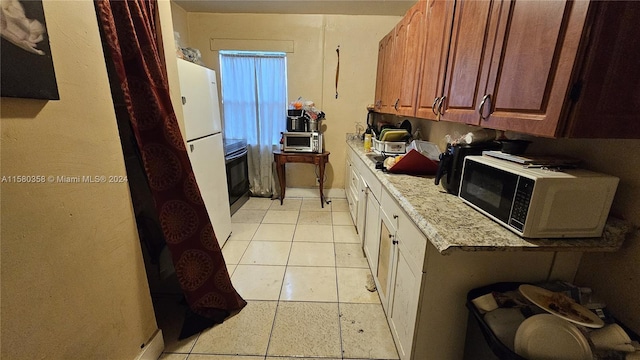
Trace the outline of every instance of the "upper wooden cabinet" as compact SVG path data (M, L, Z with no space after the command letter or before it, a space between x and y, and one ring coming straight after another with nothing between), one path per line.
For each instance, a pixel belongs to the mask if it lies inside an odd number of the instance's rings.
M415 116L415 109L419 83L420 70L422 63L422 59L424 46L426 1L420 1L415 5L409 9L403 20L396 29L396 36L398 63L401 71L398 78L399 83L396 88L398 92L398 99L394 107L398 115Z
M381 111L382 107L382 98L384 74L384 63L385 57L386 43L385 39L390 35L386 35L379 43L378 55L377 68L376 80L375 97L374 106L376 111Z
M421 64L420 79L415 117L437 120L438 116L437 106L441 104L440 100L442 96L444 86L444 82L453 16L454 4L454 0L428 0L426 11L426 22L424 38L424 50Z
M490 1L461 1L457 5L452 34L441 119L500 129L517 131L546 136L555 136L576 57L589 3L584 1L520 1L494 0Z
M394 87L392 83L393 79L393 61L395 29L394 29L381 40L379 44L377 77L376 82L376 94L375 109L380 112L387 113L391 113L393 108L393 104L389 103L393 100L390 97L391 89Z
M490 62L492 42L495 37L490 34L495 33L496 21L499 17L499 9L500 1L457 1L448 53L447 67L444 90L438 105L441 120L454 121L477 125L480 119L478 113L478 97L482 98L485 92L486 78Z
M495 42L492 47L493 52L484 92L479 92L476 99L480 126L518 131L543 136L560 136L562 112L567 110L569 90L572 82L572 72L577 59L579 45L585 24L589 3L585 1L506 1L501 3L496 14L500 19L497 23Z
M376 81L376 110L385 113L411 116L415 116L415 107L419 81L419 73L421 64L424 42L425 13L426 1L420 1L407 11L404 17L389 34L380 41L378 59L378 77Z
M640 36L640 1L596 1L589 10L589 16L594 18L590 23L582 52L586 55L577 70L578 74L574 77L568 98L574 98L574 105L570 110L564 125L559 131L571 137L594 138L640 138Z
M426 12L426 26L415 117L452 121L549 137L632 138L640 138L640 69L637 65L640 53L637 36L640 32L640 1L577 1L563 0L541 1L490 0L484 1L462 0L428 0Z
M640 47L637 37L640 32L640 3L633 1L565 1L524 1L520 2L506 2L502 5L501 18L497 31L495 48L490 67L485 95L489 95L479 126L517 131L542 136L588 138L640 138L640 72L637 65L640 58Z

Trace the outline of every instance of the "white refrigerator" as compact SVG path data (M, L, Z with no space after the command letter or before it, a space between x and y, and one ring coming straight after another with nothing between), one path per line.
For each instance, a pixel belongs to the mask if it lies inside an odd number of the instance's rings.
M231 221L223 144L222 132L216 77L215 71L207 68L181 59L177 59L187 142L187 150L199 188L220 246L221 248L231 234Z

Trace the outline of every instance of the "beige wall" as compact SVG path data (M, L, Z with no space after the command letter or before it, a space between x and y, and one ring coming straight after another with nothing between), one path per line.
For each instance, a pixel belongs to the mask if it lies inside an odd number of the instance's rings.
M331 152L325 188L344 188L344 177L345 133L354 132L356 122L364 123L366 115L366 105L373 102L377 61L378 39L382 38L401 18L396 16L289 15L249 14L222 14L188 13L188 29L190 46L201 50L205 65L219 71L218 52L211 50L210 39L235 39L238 46L246 46L248 40L278 40L293 41L294 51L287 54L289 101L301 97L315 101L317 107L326 112L326 119L323 124L325 131L325 149ZM292 164L287 167L287 185L291 187L315 187L315 177L312 166L303 164ZM337 62L336 48L340 44L340 65L339 98L335 100L335 73ZM285 127L283 113L283 132Z
M184 125L184 118L182 110L181 95L179 84L176 53L177 49L174 34L174 13L176 17L175 23L183 24L186 29L186 12L181 8L168 0L160 0L158 3L159 28L162 40L161 45L163 47L164 57L172 104L183 139L186 144L186 137ZM180 46L187 46L183 44Z
M97 357L107 359L134 359L157 329L147 283L127 183L54 183L36 184L1 183L2 240L1 247L2 292L1 355L2 359L89 359ZM60 101L49 101L2 98L1 105L2 176L22 175L75 176L126 175L124 166L93 2L43 1L60 96Z
M173 31L178 32L180 36L179 40L179 44L184 47L190 47L189 43L188 21L187 12L181 7L172 1L170 4L171 8L172 21Z
M640 140L616 140L562 139L532 138L533 142L528 149L529 152L545 154L562 154L582 159L586 168L620 177L620 181L612 208L611 213L628 220L637 226L640 225L640 155ZM595 294L606 302L612 311L621 321L640 334L640 319L638 315L640 300L640 237L636 234L627 239L621 250L615 253L587 253L583 255L575 282L580 285L593 287ZM432 122L424 120L417 120L413 122L430 132L429 140L436 143L443 149L445 134L463 134L475 128L469 126L443 122Z

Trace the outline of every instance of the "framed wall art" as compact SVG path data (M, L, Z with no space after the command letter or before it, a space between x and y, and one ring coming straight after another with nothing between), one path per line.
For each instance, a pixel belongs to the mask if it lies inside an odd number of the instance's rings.
M3 0L0 9L0 21L2 25L0 29L0 96L5 97L11 97L58 100L59 96L43 8L42 0Z

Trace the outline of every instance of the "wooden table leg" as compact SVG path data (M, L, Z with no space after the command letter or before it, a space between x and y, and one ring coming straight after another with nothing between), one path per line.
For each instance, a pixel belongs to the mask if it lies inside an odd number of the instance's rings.
M283 200L285 196L286 180L285 176L286 172L284 161L283 163L279 157L276 162L278 176L279 180L280 190L280 201L281 205L283 204Z
M324 207L324 203L323 186L324 180L325 162L323 158L320 159L319 168L319 188L321 205L322 209Z

